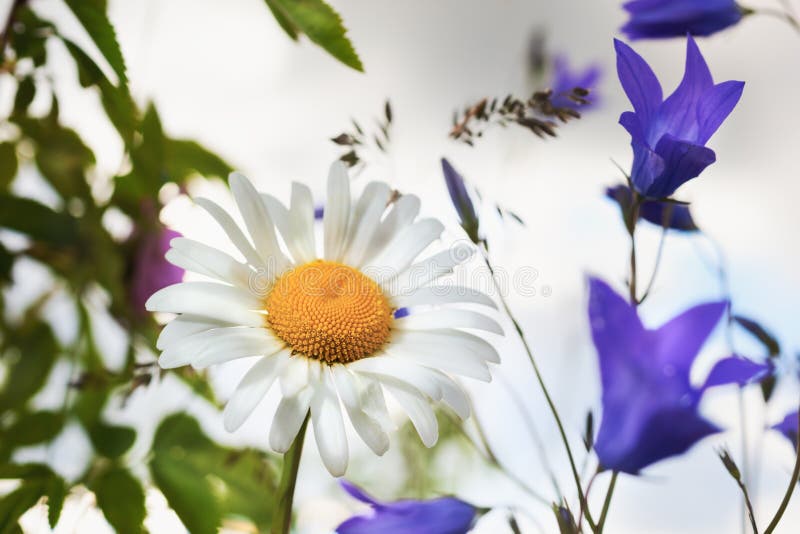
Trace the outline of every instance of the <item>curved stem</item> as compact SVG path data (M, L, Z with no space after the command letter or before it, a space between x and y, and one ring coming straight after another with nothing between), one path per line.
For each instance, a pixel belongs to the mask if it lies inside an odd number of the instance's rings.
M515 474L504 467L491 448L485 436L485 433L473 408L473 418L483 450L478 445L465 430L459 421L453 421L455 425L463 436L472 446L483 460L506 476L509 480L515 484L524 492L541 504L549 507L550 501L531 488L520 478Z
M539 455L543 467L547 472L557 496L563 499L564 494L552 469L543 441L529 412L525 407L524 401L520 396L516 389L503 375L498 373L497 378L503 382L504 390L509 396L515 405L536 448Z
M271 533L276 534L289 534L291 526L293 501L297 477L302 451L304 439L310 415L307 415L292 445L284 455L283 466L280 483L277 489L277 506L273 519Z
M800 33L800 23L796 17L792 14L790 12L779 9L765 8L759 8L757 9L749 9L748 13L770 16L785 21L796 31Z
M584 498L582 486L572 451L560 416L543 378L535 358L522 329L510 309L502 293L498 287L498 296L504 311L511 321L522 343L532 367L538 383L556 423L561 439L566 451L571 469L576 485L581 507L592 531L596 533L596 526ZM488 256L487 249L483 249L484 260L494 281L494 270Z
M657 276L662 259L664 247L668 230L665 226L662 230L661 236L659 242L655 263L649 282L642 296L638 301L639 304L643 303L649 295L651 291Z
M763 534L770 534L775 530L785 511L800 478L800 437L797 444L797 450L795 464L790 483L778 509L775 515L766 529ZM798 411L798 418L800 421L800 411Z
M601 513L597 527L597 533L602 533L609 509L611 500L615 487L619 471L614 471L611 478L606 496Z

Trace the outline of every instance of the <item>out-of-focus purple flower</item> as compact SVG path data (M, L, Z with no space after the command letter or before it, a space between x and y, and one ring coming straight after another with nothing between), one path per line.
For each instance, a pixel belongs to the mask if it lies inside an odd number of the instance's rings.
M156 222L156 226L148 231L134 231L132 257L129 266L129 297L134 315L141 316L146 316L145 303L153 293L167 286L181 282L185 273L184 269L171 264L164 257L170 246L170 242L173 238L181 237L181 234Z
M692 217L688 205L670 202L648 199L644 199L641 204L639 210L639 218L661 227L687 232L699 231ZM619 205L624 217L630 211L633 198L630 188L623 184L606 189L606 196L615 201Z
M409 315L410 314L408 308L404 307L400 307L394 311L394 318L396 319L400 319L405 317Z
M618 74L621 84L635 110L622 113L619 122L631 135L634 157L631 179L634 188L645 197L662 198L672 195L679 186L698 175L715 160L715 153L705 145L739 101L744 85L741 81L727 81L715 85L707 65L694 40L690 36L687 41L687 52L685 74L678 88L664 101L658 79L644 59L623 42L615 40Z
M589 315L593 341L598 353L601 373L603 414L595 445L600 464L606 468L633 474L662 459L683 453L703 437L721 430L698 414L698 406L705 389L692 386L689 379L692 364L699 351L725 311L728 302L708 303L691 308L655 330L645 328L638 317L636 309L601 280L592 278L590 283ZM729 373L726 383L742 381L750 369Z
M446 159L442 158L441 162L444 176L449 195L459 217L460 224L465 231L472 242L476 244L480 243L479 230L479 220L463 178L452 166Z
M558 55L553 61L553 77L550 87L553 92L552 104L556 107L564 107L574 109L578 111L584 111L596 105L599 101L599 96L596 91L603 72L598 65L590 65L582 70L572 70L565 56ZM589 89L589 94L585 97L588 103L580 105L566 96L576 88Z
M736 355L734 355L720 360L715 364L707 377L702 389L706 389L714 386L734 383L741 387L758 382L773 374L775 370L774 364L769 360L763 363L761 363Z
M324 206L320 205L319 205L314 208L314 219L317 220L321 220L323 219L324 211Z
M780 432L792 443L793 447L797 447L798 443L798 439L800 436L799 432L800 424L798 418L798 411L794 411L786 415L781 422L772 426L771 428Z
M680 37L689 34L699 36L707 36L722 30L739 22L746 12L733 0L632 0L622 6L630 15L630 19L620 30L631 39Z
M424 501L407 500L385 503L378 501L350 482L341 479L340 484L347 493L360 501L370 505L372 509L366 514L352 517L337 527L336 532L340 534L463 534L471 529L476 517L477 511L475 507L456 498L446 497Z

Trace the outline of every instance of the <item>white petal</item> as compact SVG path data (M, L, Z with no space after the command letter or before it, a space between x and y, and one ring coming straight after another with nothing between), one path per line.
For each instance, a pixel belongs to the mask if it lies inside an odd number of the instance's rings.
M173 368L191 364L197 368L202 368L216 363L220 363L239 358L259 355L264 356L273 354L284 348L285 344L274 336L271 332L263 328L237 327L223 326L193 334L176 341L164 349L159 360L159 365L163 368Z
M265 320L263 315L254 311L263 308L263 302L257 295L245 291L239 288L211 282L184 282L163 288L151 296L146 303L146 310L153 311L175 313L187 313L195 316L247 326L262 326Z
M503 328L493 319L476 311L457 309L436 309L424 311L415 312L394 321L393 328L400 330L433 330L453 328L464 328L484 330L499 335L503 335Z
M438 253L420 262L415 263L403 272L381 284L385 291L392 295L402 295L426 285L442 276L452 273L455 267L469 259L474 254L474 248L460 242L454 246Z
M444 355L457 355L463 352L478 356L487 362L500 363L500 357L495 347L481 338L465 332L449 329L444 329L433 331L407 331L397 332L388 348L396 346L406 348L420 349L424 347L435 347Z
M397 401L409 417L413 425L417 431L423 443L427 447L432 447L438 439L438 424L434 413L429 403L419 395L407 389L387 384L383 384Z
M391 300L396 307L408 307L422 305L439 305L455 303L470 303L488 306L496 309L497 307L494 301L487 295L476 289L462 286L448 285L430 286L420 287L412 291L402 294L392 296Z
M265 193L260 193L261 198L273 224L275 225L285 242L288 242L290 238L290 234L288 222L289 214L289 210L285 207L283 203L273 196Z
M244 376L237 387L233 395L225 407L223 416L224 426L230 432L237 430L252 413L269 390L278 374L287 361L288 357L288 351L279 354L259 359Z
M470 352L456 350L444 339L430 340L426 343L408 343L394 342L386 349L387 353L399 359L405 360L453 374L473 378L487 382L491 381L491 376L485 360L481 355L477 355Z
M217 222L231 241L242 254L248 263L254 266L260 267L264 267L264 262L242 231L229 214L222 208L211 200L200 198L196 198L195 202L209 213Z
M365 189L354 211L350 224L348 241L343 262L349 265L360 266L373 236L378 228L382 215L386 209L386 205L391 193L390 188L383 182L371 182Z
M269 438L270 447L277 453L285 453L291 446L308 413L310 404L311 397L313 393L311 389L307 388L294 397L283 397L278 406L270 429Z
M442 392L437 379L433 377L429 368L416 365L409 365L407 361L389 356L374 356L356 361L348 364L348 369L357 373L363 373L373 377L379 378L382 383L390 382L400 385L406 385L417 390L434 400L441 400Z
M384 280L390 276L395 276L408 268L416 257L435 240L438 239L444 229L442 223L435 219L422 219L401 231L393 241L381 253L371 260L369 266L364 268L365 272L376 270L381 273L380 280Z
M356 378L342 365L335 365L331 367L336 386L340 397L347 411L352 424L358 434L376 455L381 456L389 449L389 439L379 423L364 412L360 400Z
M390 210L378 228L370 244L366 255L364 259L364 263L371 262L373 258L383 251L386 246L396 237L399 231L411 225L419 213L420 207L420 200L416 195L403 195L392 204Z
M313 386L314 392L311 401L311 412L315 438L323 462L330 473L336 477L343 476L347 468L349 457L349 449L339 400L332 383L332 378L328 369L323 369L321 379Z
M268 356L276 353L286 348L286 344L267 329L261 328L226 328L209 331L207 343L191 362L194 367L199 369L240 358L251 356Z
M350 196L349 179L344 162L336 161L331 166L328 179L326 204L323 215L324 235L324 258L333 261L340 261L348 233L348 223L350 216Z
M454 412L463 420L468 418L471 412L469 399L466 393L458 383L450 377L438 371L434 371L439 379L439 384L443 394L442 401L453 409Z
M293 240L294 248L292 252L298 262L304 263L312 261L317 258L314 231L314 208L311 190L305 185L296 182L292 183L291 208L289 215L289 227Z
M280 377L281 390L284 397L291 397L295 395L309 384L309 359L303 356L296 355L291 357L288 365Z
M157 349L162 350L175 342L194 334L228 325L227 323L205 319L200 317L188 315L181 315L167 324L162 330L158 337L156 345Z
M256 249L261 257L268 267L274 266L275 272L282 272L285 268L288 261L279 246L275 232L275 226L264 204L260 195L249 180L239 173L231 173L229 180L230 187Z
M192 262L202 267L207 272L199 272L224 282L233 284L246 289L250 289L250 278L253 271L244 264L237 261L226 253L193 240L181 237L170 240L172 248L167 254L168 261L170 252L174 250L180 253L180 256L187 258ZM176 264L188 270L193 270L189 267Z
M357 377L353 374L359 394L359 401L363 411L372 419L378 422L385 431L394 431L396 427L389 414L382 387L379 381L365 376Z

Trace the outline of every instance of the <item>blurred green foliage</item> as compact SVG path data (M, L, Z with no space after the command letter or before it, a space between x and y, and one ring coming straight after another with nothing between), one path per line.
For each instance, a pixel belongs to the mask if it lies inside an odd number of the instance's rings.
M195 420L184 414L167 417L159 427L144 466L134 465L128 455L139 438L136 429L107 421L103 415L109 403L121 404L138 388L147 385L161 373L153 357L143 362L136 351L154 355L158 326L150 316L136 309L131 299L129 275L136 248L130 239L113 235L103 221L109 210L123 213L137 232L156 228L165 184L176 184L180 192L193 177L223 178L232 167L221 157L194 140L173 138L164 130L155 105L139 106L129 91L125 62L103 0L64 0L97 50L88 50L60 34L58 20L45 20L24 0L15 0L0 37L0 88L15 91L10 108L0 119L0 291L0 479L18 480L15 490L0 497L0 534L20 531L19 517L39 502L47 502L50 526L57 524L66 496L79 485L95 493L98 506L117 533L144 532L146 486L157 486L191 532L214 532L228 519L244 520L260 530L270 523L277 458L260 451L219 446L204 434ZM99 95L98 110L118 133L125 150L119 176L102 176L91 147L61 119L58 89L52 85L50 54L54 47L62 47L74 63L80 86ZM48 465L17 463L14 455L23 447L49 445L69 425L79 425L94 450L85 472L67 482ZM18 317L9 317L2 296L19 281L15 263L24 260L45 266L55 281ZM91 315L107 313L131 341L122 367L111 371L98 345ZM58 292L71 298L77 320L77 337L64 346L42 311ZM307 2L280 2L292 13L291 24L324 46L332 40L324 15L309 26L291 7ZM53 377L68 382L61 407L38 409L35 397ZM47 204L21 195L18 185L35 173L46 183L56 200ZM188 368L172 372L200 396L217 405L205 375ZM51 373L59 363L71 370L68 377ZM87 296L100 291L105 307ZM16 235L9 243L2 237Z

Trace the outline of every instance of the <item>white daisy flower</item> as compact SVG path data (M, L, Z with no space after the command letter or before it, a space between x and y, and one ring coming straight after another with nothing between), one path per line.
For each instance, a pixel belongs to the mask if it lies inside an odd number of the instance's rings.
M315 242L314 209L310 188L294 182L288 209L272 196L259 193L243 175L232 173L229 183L248 232L244 232L222 208L207 199L196 200L215 219L244 258L244 263L221 251L186 238L174 238L166 258L174 264L217 281L187 281L158 291L147 302L147 310L179 314L161 332L157 344L163 369L189 365L200 368L244 357L261 356L242 379L224 410L224 425L231 432L239 428L276 382L282 395L269 432L269 444L278 454L288 451L309 412L318 449L328 470L335 476L344 475L349 457L342 406L359 436L379 456L390 447L386 431L391 429L384 394L389 394L405 412L428 448L438 440L438 425L430 402L442 401L463 418L469 417L469 400L453 374L489 381L488 362L499 363L499 355L489 342L461 328L503 333L498 323L487 315L458 306L463 303L494 307L492 299L474 289L435 283L471 255L471 247L461 244L414 264L415 258L441 236L443 225L433 218L417 219L420 201L413 195L396 196L386 183L371 182L356 203L352 203L346 167L338 161L330 169L323 223L324 240L321 257ZM411 307L412 313L395 319L395 310Z

